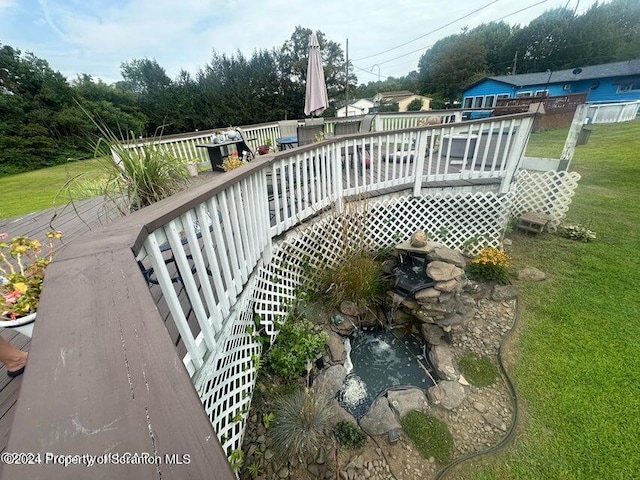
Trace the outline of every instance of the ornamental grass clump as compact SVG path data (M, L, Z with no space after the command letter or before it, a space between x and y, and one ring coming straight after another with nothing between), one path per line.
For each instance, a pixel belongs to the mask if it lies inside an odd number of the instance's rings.
M478 280L493 281L500 283L506 283L508 278L508 273L507 269L510 264L510 257L503 251L493 247L486 247L481 250L478 255L471 260L467 267L467 272L471 278Z
M328 428L334 413L327 394L322 391L300 389L292 394L278 399L274 409L274 421L271 428L267 433L272 449L279 459L286 460L294 457L301 460L315 454L327 440L324 431Z
M8 242L3 241L9 237L6 233L0 234L0 317L12 320L36 312L38 306L44 278L44 271L53 258L54 250L54 240L62 239L62 233L58 231L48 231L46 235L48 242L47 254L41 255L42 246L39 241L25 236L14 237Z

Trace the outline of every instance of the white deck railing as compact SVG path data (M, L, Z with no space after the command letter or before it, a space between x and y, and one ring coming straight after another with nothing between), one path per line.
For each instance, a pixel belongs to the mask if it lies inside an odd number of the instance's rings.
M629 102L614 103L598 104L589 104L587 114L587 123L593 124L604 123L614 123L631 121L637 118L638 110L640 106L640 101L633 101Z

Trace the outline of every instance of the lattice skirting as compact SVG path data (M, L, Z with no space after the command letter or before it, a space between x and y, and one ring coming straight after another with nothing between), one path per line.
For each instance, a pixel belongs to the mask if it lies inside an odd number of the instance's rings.
M530 212L540 212L549 215L552 219L546 228L551 232L555 231L562 221L568 210L579 181L580 175L576 172L555 171L541 172L525 170L521 170L517 177L516 192L511 213L512 218Z
M509 218L530 211L539 211L552 215L555 227L567 211L579 177L577 173L521 171L518 178L516 194L480 193L415 197L383 198L346 203L343 215L330 212L286 233L284 237L273 245L270 257L254 271L234 311L235 320L229 322L229 330L220 344L222 348L213 353L194 381L207 413L227 454L241 447L245 424L257 375L256 363L261 351L261 345L256 336L254 319L258 320L273 342L277 333L277 325L285 320L301 284L321 268L338 264L350 249L364 247L374 250L391 247L407 239L417 228L426 231L430 238L474 256L485 246L499 247Z

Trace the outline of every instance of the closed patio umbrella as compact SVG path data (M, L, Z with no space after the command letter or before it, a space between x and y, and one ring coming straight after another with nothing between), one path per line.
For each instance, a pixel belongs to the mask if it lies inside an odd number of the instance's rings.
M305 115L313 115L317 116L321 115L328 106L328 98L322 63L322 59L318 40L316 34L312 32L309 39L309 50L308 65L306 83L306 91L304 111Z

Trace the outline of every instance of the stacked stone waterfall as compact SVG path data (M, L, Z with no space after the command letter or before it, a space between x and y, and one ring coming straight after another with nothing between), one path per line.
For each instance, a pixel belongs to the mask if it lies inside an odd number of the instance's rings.
M475 300L470 293L473 284L469 282L464 272L466 260L462 254L437 242L429 241L423 231L416 231L409 240L395 247L399 254L413 254L429 258L425 273L436 283L431 287L415 292L414 298L406 298L394 292L388 292L393 298L393 304L398 306L393 315L394 324L419 323L424 338L432 345L441 345L445 333L460 329L475 316Z

